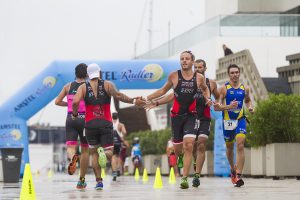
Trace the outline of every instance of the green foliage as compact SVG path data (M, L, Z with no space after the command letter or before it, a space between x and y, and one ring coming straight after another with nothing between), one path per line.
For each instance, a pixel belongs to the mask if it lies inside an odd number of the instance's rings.
M251 146L263 146L267 144L274 143L287 143L300 142L300 95L286 95L282 94L278 95L270 94L269 99L259 102L256 107L254 115L248 115L251 123L249 127L251 134L248 135L248 140Z
M126 137L126 141L127 139L131 145L134 137L139 137L140 141L141 150L143 155L156 154L154 155L162 154L166 153L166 148L168 140L171 138L171 130L169 128L157 131L153 131L149 130L132 133L128 136Z
M133 138L135 137L139 137L142 154L144 155L155 154L153 155L165 154L168 140L171 138L171 128L161 130L157 131L153 131L149 130L136 132L132 133L125 138L130 144L132 147ZM209 138L207 142L207 146L206 149L209 150L213 150L214 144L214 120L212 120L211 125L211 130Z

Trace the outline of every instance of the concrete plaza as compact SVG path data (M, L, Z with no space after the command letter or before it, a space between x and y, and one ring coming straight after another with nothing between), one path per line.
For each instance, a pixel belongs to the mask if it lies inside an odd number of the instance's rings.
M280 180L276 180L265 178L257 179L249 178L245 178L245 186L241 188L235 188L231 183L229 178L211 177L202 177L200 188L195 188L191 187L192 178L189 178L190 188L185 190L179 189L179 178L177 178L177 183L173 185L168 184L168 177L162 177L163 185L162 189L153 189L154 176L149 176L149 181L143 184L141 176L139 181L135 180L134 176L123 176L119 177L117 182L112 182L112 177L108 175L104 178L104 191L94 190L95 182L93 175L86 175L87 187L85 190L78 190L75 188L77 181L77 176L70 176L63 174L55 174L49 179L47 175L33 176L33 180L37 199L43 200L78 199L138 199L146 199L153 200L157 199L164 200L188 199L215 200L240 200L249 199L253 200L282 199L286 199L291 200L296 199L300 199L300 181L295 178ZM14 200L19 198L22 182L11 184L0 182L0 200Z

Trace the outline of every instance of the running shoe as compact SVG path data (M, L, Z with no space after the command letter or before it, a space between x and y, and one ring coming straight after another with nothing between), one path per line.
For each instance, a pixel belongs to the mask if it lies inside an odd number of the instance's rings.
M113 172L112 174L113 178L113 181L116 181L117 179L117 172Z
M236 171L235 167L234 169L231 169L231 175L230 173L231 181L234 185L235 183L236 185L237 180Z
M235 187L240 187L244 185L244 182L241 177L241 174L237 174L237 176L236 180L237 180L235 184Z
M117 172L117 176L120 177L121 175L121 173L119 169Z
M198 187L200 184L200 175L197 173L195 173L193 178L192 185L194 187Z
M187 177L182 177L181 179L180 188L183 189L188 189L189 187L188 180L187 182Z
M73 175L75 173L77 166L77 162L79 158L79 157L76 153L72 158L72 159L68 166L68 173L69 175Z
M183 154L181 154L178 156L177 163L178 168L183 168Z
M103 189L103 185L102 181L101 181L97 182L97 183L95 187L96 190L102 190Z
M85 181L85 178L80 178L80 179L77 183L77 184L76 188L79 189L85 189L87 185Z
M98 161L99 164L101 168L106 168L107 159L103 148L101 147L100 146L97 150L99 156Z

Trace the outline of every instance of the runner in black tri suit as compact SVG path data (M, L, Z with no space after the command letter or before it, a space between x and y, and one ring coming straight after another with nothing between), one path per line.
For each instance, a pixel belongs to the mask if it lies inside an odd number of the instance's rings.
M127 148L128 146L129 148L129 144L128 142L124 140L124 138L127 134L127 131L125 125L119 121L118 113L117 112L113 112L115 113L112 113L113 124L113 128L118 134L121 138L122 140L120 148L120 153L118 154L119 145L114 145L114 147L116 150L116 151L114 150L114 154L116 157L116 164L117 176L119 176L124 173L124 163L126 158Z
M69 162L68 169L68 173L71 175L75 173L77 165L77 161L79 157L76 153L78 145L78 136L80 139L81 150L80 163L80 177L77 186L78 190L86 187L85 176L87 170L89 158L88 148L88 144L86 138L83 133L84 132L85 106L84 101L80 101L78 112L78 117L75 121L71 118L72 110L72 105L74 96L78 90L79 86L85 83L85 79L87 76L87 64L82 63L77 65L75 69L76 80L65 85L56 99L54 104L61 106L68 106L68 112L66 122L66 137L67 153ZM67 96L67 102L62 100Z
M80 100L84 99L85 103L86 110L85 127L85 132L92 156L92 163L97 183L95 188L99 190L103 189L103 185L101 175L101 168L106 168L106 159L112 157L113 151L113 126L111 113L110 108L111 98L112 96L117 99L123 102L128 103L139 105L142 101L137 98L131 98L122 93L118 92L113 84L109 81L102 80L100 77L100 68L97 64L93 63L88 66L87 71L90 81L85 84L82 84L78 89L77 93L74 98L73 103L73 111L72 115L75 119L78 115L78 109Z
M181 70L173 72L169 75L168 80L163 87L147 97L146 100L147 104L151 104L156 98L160 97L165 94L173 87L174 89L174 100L173 107L171 113L171 120L172 134L175 151L176 155L180 155L183 147L184 157L183 166L184 168L180 186L183 189L187 189L189 186L187 180L192 159L193 146L197 135L196 112L196 101L195 96L198 89L202 89L200 90L203 91L206 101L209 106L213 104L209 97L209 91L205 83L205 79L201 74L193 72L192 68L194 60L194 55L189 51L185 51L180 54L180 58ZM157 107L160 101L155 101Z
M197 187L201 184L199 179L202 168L205 158L206 142L209 135L211 117L210 116L210 107L206 103L206 101L202 92L199 88L193 99L196 99L197 123L198 128L197 131L197 138L193 148L194 154L196 159L197 156L197 160L195 163L195 174L193 180L193 187ZM150 106L149 104L146 108L150 109L159 105L171 102L174 98L174 95L172 93L160 99L152 102ZM205 77L206 86L207 84L209 91L210 96L211 92L215 97L217 101L219 97L219 93L217 89L216 81L206 78ZM205 76L206 64L204 60L199 59L195 61L194 66L194 71L199 73ZM180 158L178 163L179 167L181 163Z
M116 181L117 179L117 171L119 170L120 164L120 156L122 143L124 142L123 138L121 137L116 129L113 129L113 139L114 145L113 150L113 154L111 162L112 171L113 181Z
M205 155L206 147L207 140L210 133L210 124L211 118L210 111L210 107L206 105L206 102L201 91L199 89L196 96L197 101L196 106L198 121L199 126L197 135L197 139L196 143L194 147L195 156L196 160L195 165L195 173L193 179L193 187L198 187L200 184L200 176L205 159ZM210 93L214 95L216 101L218 101L220 96L217 87L216 81L208 78L205 78L206 81L206 85L208 86ZM195 61L194 66L194 71L198 73L200 73L205 77L205 73L206 69L207 69L205 60L199 59Z

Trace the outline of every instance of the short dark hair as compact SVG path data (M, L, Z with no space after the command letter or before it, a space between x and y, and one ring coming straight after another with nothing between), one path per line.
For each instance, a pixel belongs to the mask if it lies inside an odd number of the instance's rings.
M77 78L86 78L87 76L87 65L85 63L81 63L77 65L75 69L75 74Z
M119 113L115 112L113 114L112 112L112 117L114 120L118 119L118 114Z
M227 69L227 73L229 74L230 69L233 68L237 68L240 73L240 67L235 64L230 64Z
M190 54L192 61L196 60L195 59L195 57L193 53L191 52L193 51L187 50L185 51L184 51L180 54L186 53Z
M202 59L198 59L194 62L197 63L201 63L202 62L204 67L206 68L206 62Z

